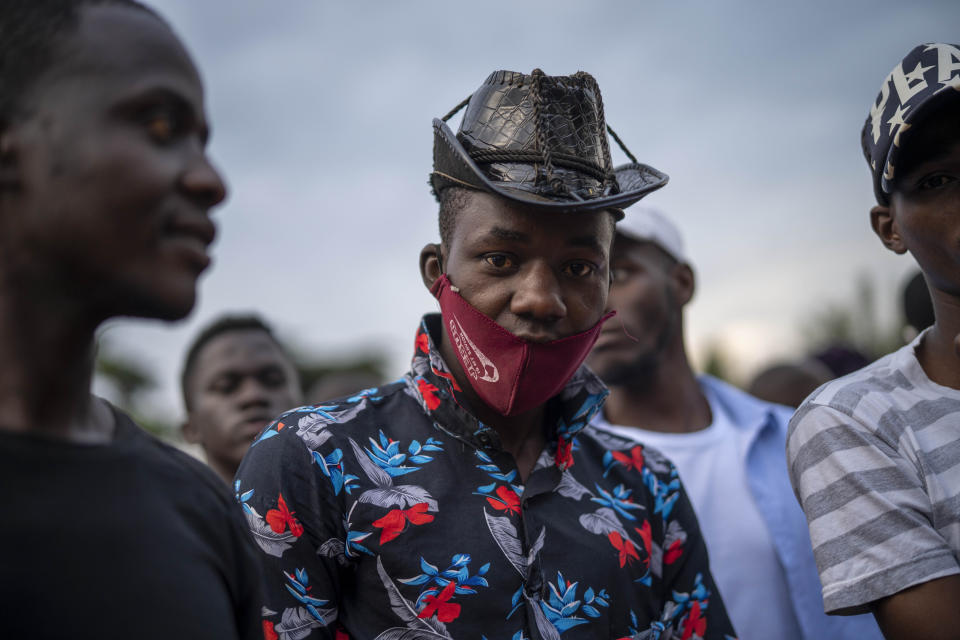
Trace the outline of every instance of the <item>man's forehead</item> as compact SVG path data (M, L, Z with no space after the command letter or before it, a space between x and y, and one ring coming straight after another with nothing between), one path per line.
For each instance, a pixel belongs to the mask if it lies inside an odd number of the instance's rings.
M620 232L616 232L614 238L613 247L611 257L615 259L629 255L647 257L652 259L673 258L663 248L653 241L635 238Z
M227 365L234 365L249 359L256 358L260 359L267 358L286 362L287 358L273 338L262 330L254 328L245 328L224 332L210 339L200 352L197 359L198 368L215 368Z
M487 235L499 239L525 244L530 244L541 234L553 233L555 229L550 228L520 229L512 228L508 226L495 225L488 228L482 228L478 230L479 235ZM571 246L578 246L586 248L593 248L599 245L603 234L598 230L594 232L586 231L578 234L578 230L572 230L572 232L564 235L565 243Z
M157 17L146 11L118 5L94 5L81 8L78 25L61 37L55 48L55 59L45 71L50 79L85 77L128 79L138 79L149 73L161 71L169 75L180 76L193 85L200 85L199 75L190 57L179 40L169 27Z
M549 212L528 207L518 206L489 194L475 193L459 216L456 231L472 239L489 238L522 243L530 243L547 236L561 238L569 245L591 247L608 243L613 222L609 212L601 210L597 211L570 213Z

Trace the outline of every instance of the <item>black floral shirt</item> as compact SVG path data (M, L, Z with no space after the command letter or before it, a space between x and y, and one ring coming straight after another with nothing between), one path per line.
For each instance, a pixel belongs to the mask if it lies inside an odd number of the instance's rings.
M260 435L240 467L236 483L237 496L259 548L267 582L263 622L266 639L298 640L317 638L369 640L523 640L651 638L668 639L729 638L734 634L708 568L707 552L693 511L672 464L656 452L586 426L605 400L608 391L585 366L547 406L552 437L525 483L521 483L513 457L501 448L497 433L470 414L461 403L459 388L430 339L440 331L439 316L427 315L418 331L412 369L400 381L335 402L299 408L283 415Z

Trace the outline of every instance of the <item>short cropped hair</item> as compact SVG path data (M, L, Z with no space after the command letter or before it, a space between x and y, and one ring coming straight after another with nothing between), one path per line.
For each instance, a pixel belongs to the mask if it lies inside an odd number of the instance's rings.
M200 354L206 345L215 338L226 333L251 330L260 331L269 337L286 356L286 352L283 346L276 338L271 327L257 315L251 314L247 315L223 315L216 319L201 330L188 349L180 377L181 389L185 405L188 411L191 409L191 402L189 388L194 370Z
M75 30L79 24L80 10L88 6L119 6L133 8L144 11L163 21L156 12L135 0L1 0L0 5L0 120L9 121L19 115L20 101L33 84L53 62L53 53L57 41Z
M452 241L454 231L459 214L465 207L469 199L471 190L463 187L448 187L441 190L439 194L439 208L438 219L441 242L445 247L449 248Z

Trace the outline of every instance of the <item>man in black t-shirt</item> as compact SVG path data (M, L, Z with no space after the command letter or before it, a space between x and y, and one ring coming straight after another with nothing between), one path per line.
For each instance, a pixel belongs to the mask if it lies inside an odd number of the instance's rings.
M209 263L206 250L215 232L207 213L225 197L224 185L204 153L207 134L202 83L191 59L169 27L152 11L130 0L4 0L0 5L0 578L0 636L14 638L254 638L260 635L258 577L250 562L250 543L231 495L205 466L150 437L105 402L90 395L95 330L104 320L121 315L178 320L194 307L196 279Z

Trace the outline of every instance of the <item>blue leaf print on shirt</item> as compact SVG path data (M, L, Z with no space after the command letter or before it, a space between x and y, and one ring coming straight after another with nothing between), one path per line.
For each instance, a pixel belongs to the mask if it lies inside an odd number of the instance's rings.
M345 473L342 461L343 457L343 453L341 449L337 448L327 456L323 456L316 451L312 452L313 459L320 467L324 475L331 480L336 496L343 490L349 495L355 487L354 485L358 479L357 476Z
M561 633L576 626L588 623L589 619L575 615L581 613L591 618L599 618L601 614L597 607L609 607L609 597L603 589L598 594L591 587L585 591L582 599L577 599L578 582L568 582L559 571L556 582L549 584L550 590L548 600L540 602L540 606L550 623Z
M422 445L418 440L412 440L405 453L400 450L400 442L389 438L380 429L379 434L379 442L370 437L369 441L372 447L363 450L375 464L392 477L400 476L419 470L420 466L409 466L403 463L409 462L415 465L422 465L434 459L423 452L442 451L441 442L431 437Z
M420 565L422 573L411 578L398 580L401 584L412 585L421 585L432 583L430 587L422 591L416 601L417 607L421 606L427 596L437 596L443 588L452 582L456 583L454 595L470 595L476 593L476 588L489 586L488 582L485 577L490 567L490 562L482 565L475 574L471 575L468 567L472 560L470 554L460 553L454 555L448 568L442 571L436 566L430 563L421 556Z
M293 574L287 572L283 572L288 581L286 588L296 600L305 605L307 611L318 621L326 625L336 608L319 608L327 604L328 600L316 598L311 595L312 588L309 584L309 577L305 569L297 568Z
M247 503L254 493L253 489L240 493L240 486L241 482L239 479L234 482L235 498L243 509L245 513L254 513L251 507Z
M678 499L680 494L680 481L676 468L671 468L670 477L669 482L664 482L658 479L656 475L650 471L645 467L642 474L642 478L644 483L650 492L655 498L655 504L654 513L660 513L664 521L668 519L673 507Z
M615 487L612 494L601 487L596 483L595 485L601 497L592 497L590 501L612 508L616 513L625 518L632 521L637 519L630 511L640 509L644 509L642 505L634 503L631 497L633 490L627 488L622 484Z

